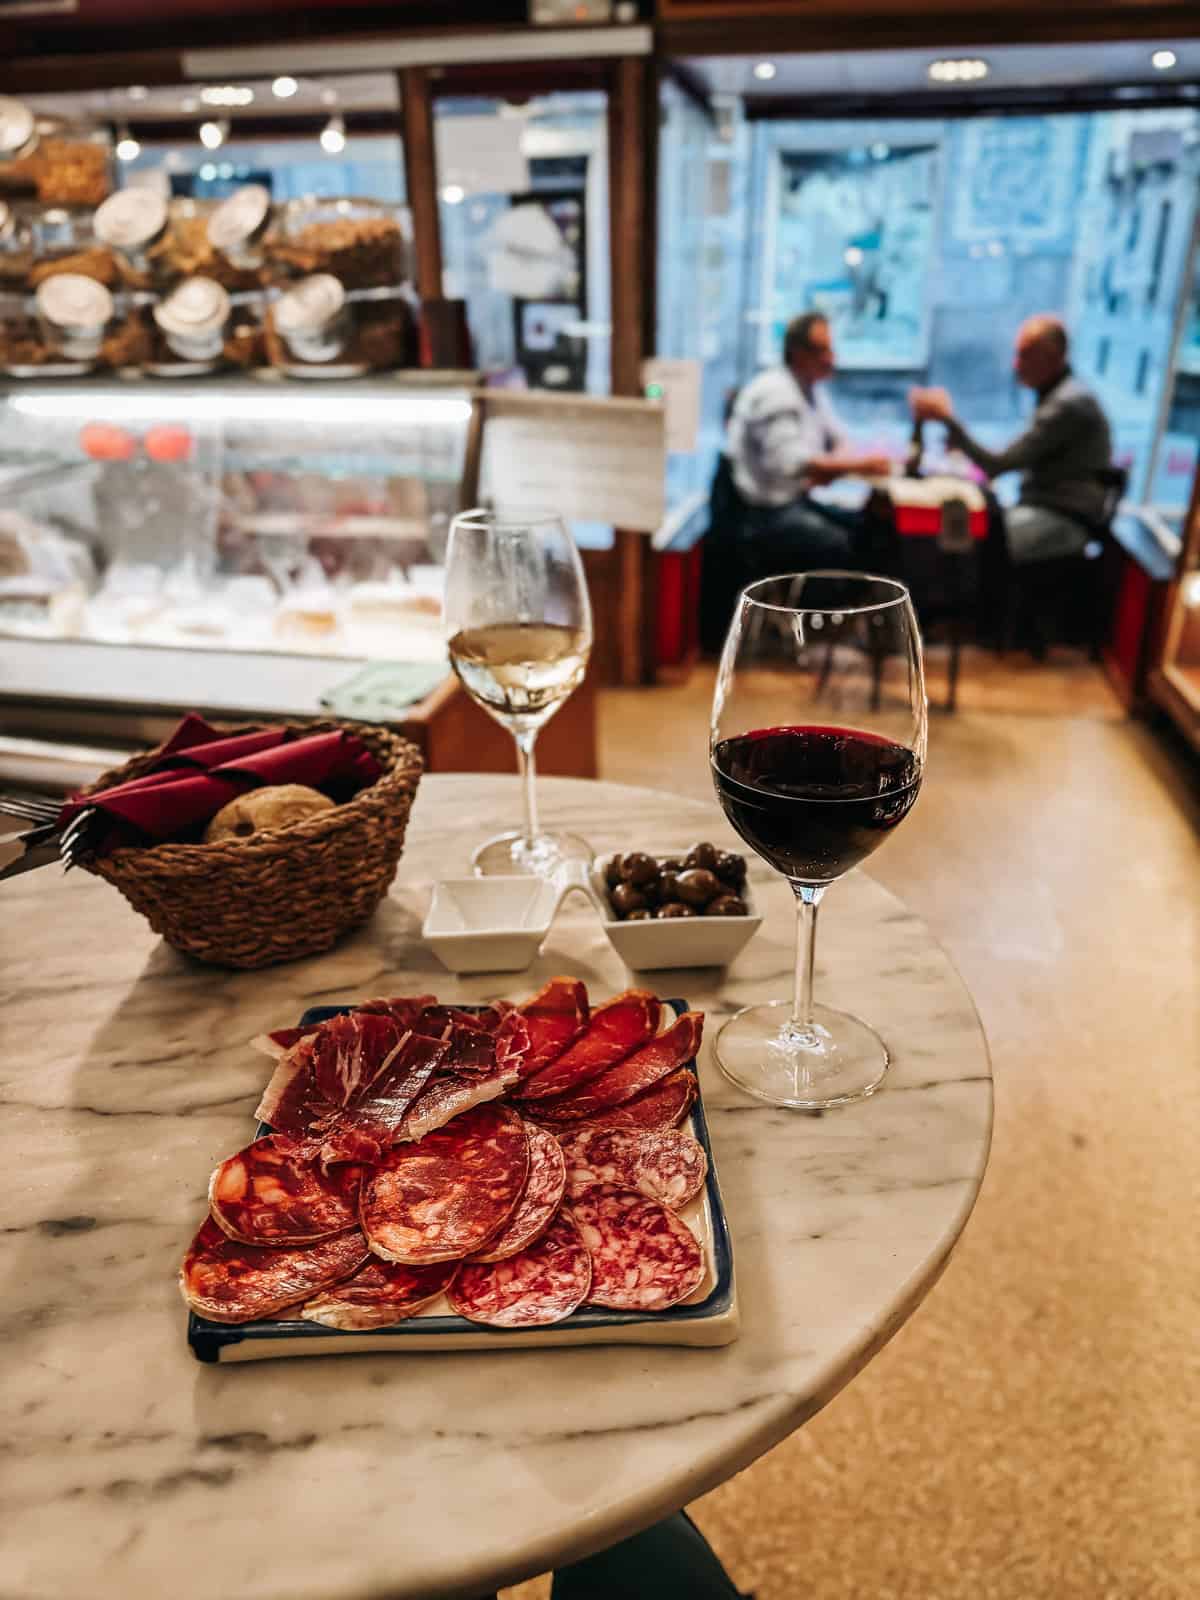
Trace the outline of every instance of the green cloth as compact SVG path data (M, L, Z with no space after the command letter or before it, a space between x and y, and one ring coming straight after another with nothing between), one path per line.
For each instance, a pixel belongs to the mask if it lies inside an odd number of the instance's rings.
M406 711L433 691L447 676L449 669L447 662L398 662L378 661L366 665L347 681L330 690L321 697L321 706L340 718L383 723L401 719Z

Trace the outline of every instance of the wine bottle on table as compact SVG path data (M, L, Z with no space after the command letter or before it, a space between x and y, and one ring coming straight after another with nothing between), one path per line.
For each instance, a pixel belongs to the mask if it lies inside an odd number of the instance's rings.
M923 433L924 423L922 419L918 418L914 420L910 442L905 463L905 476L912 478L918 478L922 477L921 465L923 454Z

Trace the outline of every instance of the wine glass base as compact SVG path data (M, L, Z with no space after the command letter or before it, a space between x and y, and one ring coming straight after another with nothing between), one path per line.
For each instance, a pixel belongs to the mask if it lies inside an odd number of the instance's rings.
M869 1025L854 1016L820 1005L814 1006L812 1030L800 1030L791 1023L792 1003L779 1001L743 1008L725 1023L716 1038L716 1056L721 1071L734 1085L773 1105L816 1112L867 1097L880 1086L891 1060L885 1043Z
M475 876L512 875L531 875L550 877L567 862L580 862L590 865L593 853L587 842L579 836L567 833L539 833L530 846L526 844L524 834L519 830L513 830L491 838L479 846L471 858Z

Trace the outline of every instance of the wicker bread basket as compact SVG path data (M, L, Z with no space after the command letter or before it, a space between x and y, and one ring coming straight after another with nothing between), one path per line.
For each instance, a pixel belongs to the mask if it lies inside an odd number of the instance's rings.
M303 735L346 729L373 753L383 771L380 779L347 802L288 827L212 843L167 843L138 848L120 848L86 863L87 869L111 882L169 944L197 958L223 967L258 968L322 952L369 916L390 887L402 849L408 817L423 766L418 748L380 726L319 720L291 728ZM146 774L162 755L162 745L106 773L82 793L92 793ZM257 724L220 729L230 736L257 731Z

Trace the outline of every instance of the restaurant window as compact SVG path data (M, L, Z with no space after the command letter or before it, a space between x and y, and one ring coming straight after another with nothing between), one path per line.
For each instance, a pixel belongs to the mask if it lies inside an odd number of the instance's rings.
M966 424L987 444L1009 440L1034 404L1010 371L1012 340L1020 321L1039 310L1063 314L1073 337L1073 364L1095 389L1112 422L1116 458L1130 470L1130 496L1143 500L1160 486L1151 474L1182 453L1156 449L1167 411L1177 313L1188 286L1200 167L1200 114L1191 109L1153 109L1031 116L833 121L774 120L751 123L739 175L745 182L747 238L736 382L778 359L782 331L789 317L812 305L829 313L839 356L833 401L860 444L902 455L910 426L906 395L913 384L946 386ZM1181 415L1189 409L1190 374L1179 380ZM1000 481L1002 498L1016 487Z

